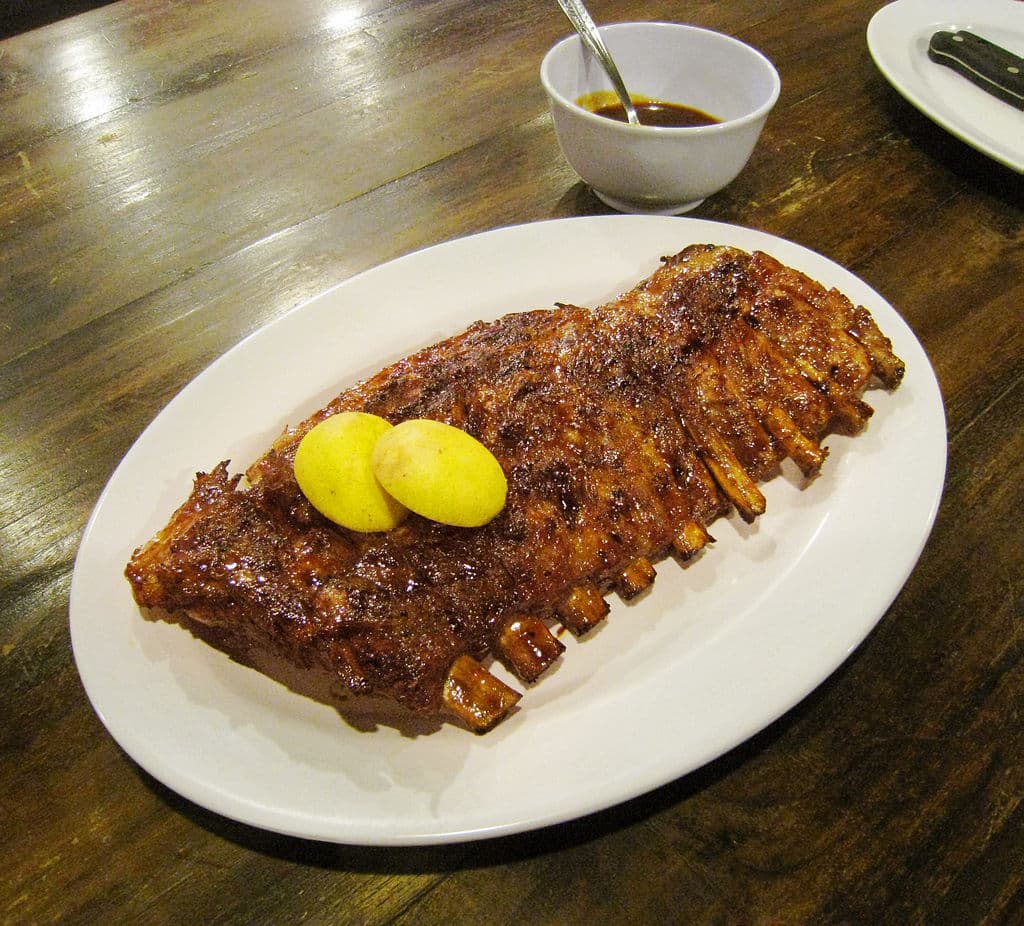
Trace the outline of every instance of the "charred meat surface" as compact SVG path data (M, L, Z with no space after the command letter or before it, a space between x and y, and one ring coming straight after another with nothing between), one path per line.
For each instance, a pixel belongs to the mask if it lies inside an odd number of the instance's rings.
M604 619L610 590L629 598L654 581L654 563L670 552L687 559L709 543L708 524L733 508L748 521L765 511L758 483L770 477L786 456L812 476L826 458L820 440L829 431L858 432L872 412L861 396L872 381L894 389L904 368L867 311L763 253L697 244L663 261L652 276L613 302L593 310L567 304L476 323L462 333L416 353L344 392L310 418L285 432L247 471L245 484L223 464L197 476L192 494L158 535L135 553L125 570L138 603L153 615L182 623L242 661L261 665L277 662L328 685L336 697L381 696L419 714L446 713L479 732L502 720L520 697L483 667L492 656L530 683L558 659L564 647L547 629L557 622L580 634ZM452 528L412 516L389 533L357 534L332 525L310 506L296 484L291 463L300 438L318 421L346 409L371 412L393 421L429 417L461 427L484 443L500 461L510 484L507 505L497 518L480 529Z

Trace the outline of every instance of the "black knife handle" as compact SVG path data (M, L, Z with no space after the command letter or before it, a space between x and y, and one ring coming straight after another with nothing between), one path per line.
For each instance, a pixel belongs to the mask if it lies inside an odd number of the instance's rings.
M1024 59L989 41L968 31L961 30L956 32L942 31L935 33L929 42L928 55L933 61L949 67L982 89L1015 107L1024 110Z

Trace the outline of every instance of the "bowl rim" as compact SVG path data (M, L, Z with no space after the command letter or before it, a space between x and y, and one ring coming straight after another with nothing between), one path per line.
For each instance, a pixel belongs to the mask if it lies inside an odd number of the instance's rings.
M707 125L693 126L664 126L632 125L598 115L566 97L552 86L549 77L550 63L555 53L567 44L582 44L580 37L574 32L565 36L548 49L541 62L540 71L541 82L550 100L596 124L601 124L608 130L634 134L642 132L650 136L678 134L715 134L725 131L732 131L749 123L766 118L777 102L781 91L781 79L772 61L757 48L727 33L695 25L665 21L652 20L619 22L598 26L598 32L603 33L626 27L669 27L690 32L708 33L742 48L766 65L771 78L772 87L767 100L754 110L739 117Z

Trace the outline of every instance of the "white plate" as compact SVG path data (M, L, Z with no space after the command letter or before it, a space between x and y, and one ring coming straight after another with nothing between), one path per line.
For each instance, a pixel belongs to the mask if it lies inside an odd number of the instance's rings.
M948 68L931 61L927 54L929 40L936 31L970 30L1018 55L1024 55L1024 4L1017 0L897 0L880 9L870 20L867 32L868 46L878 68L886 78L909 102L942 127L971 146L1018 172L1024 172L1024 112L988 94Z
M929 361L908 327L886 302L858 278L817 254L764 233L695 219L611 216L563 220L506 228L436 246L385 264L332 289L246 339L189 384L139 437L106 486L81 542L71 592L70 619L75 658L90 700L113 737L150 774L199 805L255 826L304 837L355 844L441 843L510 833L574 818L630 798L693 770L751 736L804 697L843 661L878 621L906 580L930 531L944 479L946 436L942 401ZM142 620L121 572L133 549L157 531L188 492L194 472L230 456L240 470L280 432L344 387L386 363L477 320L565 301L597 306L653 272L659 257L703 241L763 249L869 307L908 365L906 380L895 393L871 392L877 411L864 435L834 439L823 475L801 490L785 473L767 485L768 512L752 528L729 518L713 527L718 543L687 569L667 560L651 593L632 605L615 602L605 627L580 643L570 639L560 667L528 690L517 713L483 738L449 726L428 736L404 737L390 728L358 733L329 708L294 694L171 626Z

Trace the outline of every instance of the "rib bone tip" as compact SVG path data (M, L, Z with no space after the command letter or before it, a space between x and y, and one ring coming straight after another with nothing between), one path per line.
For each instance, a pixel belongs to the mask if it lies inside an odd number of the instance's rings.
M585 633L602 621L609 614L610 607L598 587L592 583L586 583L574 587L557 612L564 626L577 635Z
M478 661L467 655L462 655L455 660L444 683L442 695L445 706L475 733L486 733L502 720L521 698L521 694L502 682L485 669Z
M623 571L618 580L616 586L621 596L627 600L635 597L651 585L656 577L656 570L652 563L646 557L638 557Z
M533 682L560 657L566 648L550 631L545 623L536 617L525 616L513 619L507 623L498 640L498 650L504 662L518 677L527 682Z

